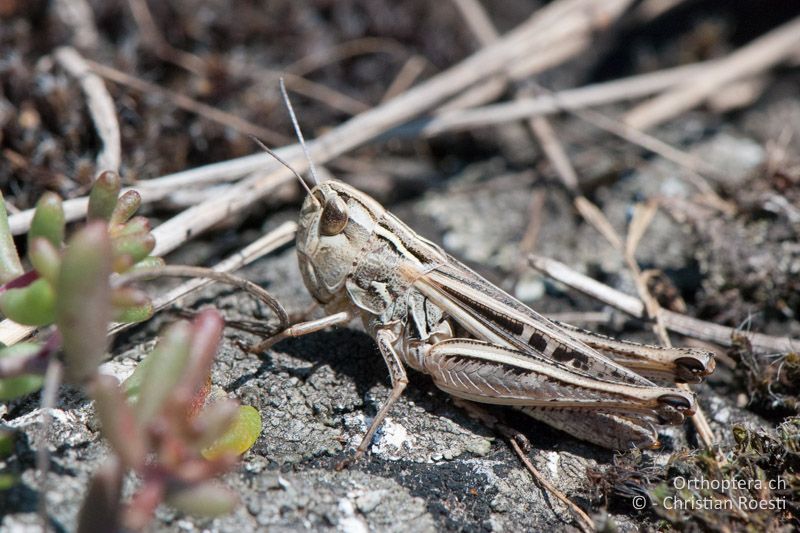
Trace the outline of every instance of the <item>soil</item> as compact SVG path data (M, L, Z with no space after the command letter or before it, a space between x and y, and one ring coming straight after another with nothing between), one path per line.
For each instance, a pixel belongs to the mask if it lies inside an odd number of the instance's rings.
M374 440L369 455L348 469L337 472L335 465L350 454L390 390L387 372L373 340L357 324L282 342L258 358L241 349L258 341L256 335L228 328L213 371L213 383L262 414L264 428L256 444L222 480L240 494L242 504L231 515L202 521L160 506L153 531L341 530L346 531L531 531L575 529L564 506L536 485L504 439L470 417L424 375L411 372L411 383ZM125 1L88 1L94 18L69 25L61 1L0 0L0 187L15 209L29 209L46 189L70 198L87 193L100 143L79 86L51 60L54 48L96 34L82 49L86 56L290 137L292 128L281 104L274 73L341 43L365 38L375 51L329 62L306 76L369 106L376 105L406 60L416 54L426 59L425 79L470 55L477 45L451 2L364 0L274 2L174 0L148 3L160 32L171 46L202 58L209 67L206 75L193 74L153 54ZM799 336L800 208L800 71L786 66L769 73L765 90L746 107L721 113L704 106L651 131L657 137L726 171L711 187L737 208L733 216L691 202L696 194L686 170L567 116L554 117L553 124L577 169L582 192L600 207L619 234L624 235L634 204L643 199L666 198L636 253L641 267L660 270L689 315L720 324L795 338ZM573 208L571 198L533 141L516 147L503 144L495 128L427 139L384 139L348 155L362 163L356 172L350 164L333 161L328 170L367 191L416 230L543 313L605 311L608 320L587 325L614 336L656 343L649 327L531 271L519 272L519 245L529 221L531 192L542 191L545 199L535 251L634 295L636 290L622 258ZM625 23L599 46L538 78L544 86L557 90L721 56L800 13L792 2L706 1L691 1L646 24ZM122 130L122 177L129 183L255 152L249 137L178 107L162 95L143 93L108 82ZM531 462L602 525L623 531L675 527L651 510L637 511L624 499L604 493L586 472L610 472L620 457L516 413L496 413L532 441ZM63 387L50 432L52 461L48 510L55 530L72 532L89 477L109 451L98 432L92 405L80 390ZM693 387L720 446L730 449L735 443L732 426L771 430L796 412L797 383L764 384L765 366L720 364L707 383ZM0 493L0 531L37 528L38 483L34 463L42 415L35 395L0 407L1 422L19 430L14 453L0 462L21 477L18 485ZM105 370L124 378L151 348L160 328L180 315L213 304L229 319L264 320L269 315L248 297L227 288L211 287L117 338ZM298 213L297 197L269 200L168 256L168 263L211 264ZM294 246L287 246L239 272L268 289L294 314L312 304L299 274ZM674 453L701 447L691 425L660 429L661 450L646 450L638 460L664 472ZM350 117L323 101L292 95L307 136L312 137ZM543 2L516 0L484 1L499 30L508 30ZM178 201L145 206L155 223L176 213ZM598 109L611 116L627 109L622 105ZM733 364L741 355L717 348ZM687 520L689 529L715 526ZM797 492L788 495L797 510Z

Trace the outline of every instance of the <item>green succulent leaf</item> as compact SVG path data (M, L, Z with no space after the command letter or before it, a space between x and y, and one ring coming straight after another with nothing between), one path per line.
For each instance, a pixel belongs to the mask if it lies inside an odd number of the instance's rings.
M0 311L10 319L20 324L32 326L42 326L53 323L55 319L55 312L56 298L54 289L51 283L45 279L40 278L25 287L6 290L0 294Z
M129 403L134 405L138 402L141 386L146 374L149 372L148 368L153 363L150 354L142 360L138 364L131 375L122 383L122 389Z
M9 226L8 217L4 199L2 193L0 193L0 283L5 283L20 276L24 273Z
M95 221L89 223L72 237L64 254L57 287L56 321L63 340L63 347L66 364L65 375L69 381L81 381L93 374L104 356L108 341L107 335L108 319L111 315L111 293L109 282L111 271L111 245L105 222Z
M37 375L24 375L19 377L0 379L0 401L7 401L24 396L41 389L43 382L43 376ZM37 353L41 347L32 343L18 343L18 344L0 349L0 358L29 357Z
M156 270L161 268L165 265L165 261L160 257L153 256L149 256L134 264L128 271L151 270ZM154 273L153 277L141 278L144 279L155 279L158 275Z
M14 449L14 440L15 436L13 430L7 429L0 429L0 459L4 458L12 454Z
M137 234L140 233L149 233L152 229L149 221L147 218L140 216L136 216L124 224L112 226L109 230L110 235L114 238Z
M202 455L207 459L212 460L220 457L224 455L241 455L251 448L258 438L261 432L262 424L261 417L257 409L251 406L241 406L235 421L220 438L202 451Z
M193 421L193 426L199 437L192 443L194 448L205 455L205 450L209 448L222 438L233 426L239 417L240 406L237 401L226 398L214 400L208 405L204 405ZM208 450L211 455L206 458L213 458L213 450ZM232 456L237 453L231 452Z
M144 460L146 453L146 445L144 436L137 422L132 408L127 404L117 381L114 377L101 375L94 381L91 393L95 400L95 410L102 426L102 432L126 467L131 468L137 468Z
M8 401L28 395L41 389L43 382L43 377L38 375L24 375L19 377L0 379L0 401Z
M57 194L50 192L45 192L37 202L34 214L28 234L28 246L31 247L34 240L38 238L45 238L56 248L60 247L63 243L65 232L65 217L61 198Z
M152 303L148 295L142 291L131 287L116 288L112 293L112 303L114 310L115 316L114 320L118 322L137 322L149 319L152 315L154 311Z
M136 190L127 190L119 199L109 219L109 225L112 227L126 223L137 211L141 204L141 196Z
M14 486L18 483L19 479L16 475L4 472L0 472L0 491L7 490Z
M189 358L191 341L191 325L185 321L175 323L169 327L154 350L146 358L147 363L138 382L138 395L136 403L136 409L138 418L143 424L151 420L162 408L164 403L180 380L183 375ZM126 383L126 389L130 392L130 385Z
M56 247L44 238L36 238L29 244L28 257L36 272L43 278L55 285L57 282L61 265L61 255Z
M124 257L126 259L125 264L129 265L128 268L137 263L148 256L155 246L155 239L151 233L147 232L140 232L140 233L119 237L112 239L113 254L115 258L120 258Z
M121 181L119 175L112 171L103 171L97 178L91 189L87 215L88 219L100 219L108 221L117 204L117 200L121 187Z
M131 306L115 310L114 316L113 320L116 322L130 324L141 322L148 320L154 315L154 306L150 303L139 306Z

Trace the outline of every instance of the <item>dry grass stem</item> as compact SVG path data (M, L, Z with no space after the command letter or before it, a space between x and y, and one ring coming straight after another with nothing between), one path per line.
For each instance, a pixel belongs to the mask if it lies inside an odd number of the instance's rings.
M635 258L635 253L642 238L649 227L657 211L658 205L652 201L644 204L636 204L629 227L624 252L624 258L633 275L636 288L640 298L644 302L648 317L654 319L653 328L663 346L673 347L665 326L660 304L650 292L645 278ZM692 417L692 422L704 447L709 450L713 449L714 441L714 436L704 412L698 404L695 414ZM690 385L683 383L677 385L681 390L690 391ZM720 455L717 460L723 459Z
M166 40L158 29L151 12L145 0L128 0L129 7L141 34L143 44L151 49L155 55L163 60L177 65L200 76L205 76L207 69L206 61L195 55L175 48Z
M74 46L81 50L92 50L97 47L99 40L98 30L95 24L95 18L91 7L87 0L56 0L52 3L55 14L64 24L64 25L72 30L71 41Z
M19 342L29 337L34 332L36 328L19 324L9 319L3 319L0 323L0 341L3 345L10 346Z
M642 301L586 276L555 260L533 254L529 258L529 265L555 280L639 319L647 319L645 307ZM664 324L667 329L686 336L712 342L724 346L732 346L734 336L744 334L741 330L712 323L662 308L659 313ZM757 333L745 333L756 353L785 353L795 351L800 344L800 340L784 337L778 337Z
M135 187L123 189L121 194L133 189L137 190L141 195L143 203L159 201L164 199L175 191L237 180L274 162L269 154L258 153L178 172L160 177L138 182ZM80 197L63 201L65 220L69 222L77 220L85 216L89 197ZM17 235L27 232L34 214L34 209L29 209L17 213L9 217L9 224L12 234ZM300 153L300 145L291 145L275 150L281 157L290 158L292 154Z
M456 106L456 99L442 107L435 118L425 125L423 133L427 135L434 135L446 132L457 131L530 118L534 116L555 114L563 111L603 105L640 98L665 90L691 78L714 62L702 62L595 84L573 89L567 89L549 94L540 94L512 101L477 107L480 103L497 98L502 94L505 85L499 86L484 97L476 97ZM492 86L488 83L475 88L487 89Z
M308 145L314 161L321 165L340 155L433 108L445 100L491 75L502 71L506 63L518 56L521 48L542 30L542 16L538 13L493 44L484 48L447 70L387 102L355 117L328 132ZM189 238L244 209L292 178L290 171L273 163L260 172L247 178L216 197L182 212L154 230L160 254L171 250ZM299 171L305 170L307 163L303 158L286 158ZM585 28L590 28L595 18L583 13L579 17ZM619 0L609 3L609 10L622 8L627 2ZM562 0L554 4L584 5L576 0Z
M212 271L227 273L235 271L251 263L293 240L298 226L293 222L286 222L274 230L258 239L238 252L230 256L212 267ZM213 280L209 278L198 278L186 282L153 299L153 308L157 312L187 296L211 284ZM110 329L111 334L118 333L134 325L127 323L115 323Z
M418 55L414 55L405 62L394 79L389 85L381 99L381 103L385 102L406 91L413 85L428 66L429 62L422 56Z
M339 44L322 48L286 66L284 72L298 76L303 76L331 64L362 55L373 54L385 54L397 59L406 58L409 54L408 50L397 40L381 37L367 37L347 41Z
M259 137L272 144L283 145L289 142L288 138L272 130L254 124L236 115L224 111L181 94L128 74L111 67L92 61L85 61L94 72L106 79L144 93L158 94L177 107L233 129L241 133Z
M750 78L771 68L795 53L800 45L800 18L796 18L760 37L717 62L697 76L687 81L659 96L634 108L624 116L624 122L636 129L645 130L671 119L700 104L719 90L739 80Z
M98 154L96 160L97 171L110 170L118 172L121 164L121 149L120 130L114 103L102 79L91 71L89 63L73 47L60 47L54 53L55 59L70 75L77 79L87 100L87 106L99 138L102 143L102 148Z
M667 143L662 141L651 135L590 109L569 110L570 113L587 122L601 129L662 157L688 170L686 177L699 191L708 197L712 206L721 211L730 214L735 213L735 206L721 198L713 188L706 180L703 175L710 176L720 180L724 180L725 174L710 164L695 156L682 151Z
M573 195L577 195L575 202L576 207L584 216L591 223L613 243L615 238L619 246L619 240L610 224L598 209L592 209L594 204L583 198L579 190L578 175L570 161L565 149L557 137L554 129L545 117L540 116L530 118L527 122L528 127L538 142L550 163L565 186ZM488 16L481 5L475 0L456 0L456 4L481 43L486 45L494 41L498 35ZM522 247L521 252L523 257L532 250ZM515 99L523 98L522 92L516 92Z
M480 45L484 46L496 40L499 35L495 27L483 6L478 0L452 0L466 22L471 32L476 38Z
M551 483L536 469L515 439L510 438L509 443L526 468L536 481L544 489L556 496L570 511L575 516L576 520L582 531L590 532L598 530L593 520L579 507L574 503L561 491Z
M505 89L510 80L518 81L560 64L584 50L595 33L607 27L610 21L614 21L633 3L628 0L610 0L600 4L592 0L557 0L536 11L526 24L536 27L538 31L531 34L529 39L520 41L516 54L504 62L505 68L495 77L495 71L487 72L477 84L458 97L460 101L457 105L444 105L443 109L464 108L464 102L468 101L470 106L484 104L498 97ZM485 23L478 21L472 24L485 25ZM470 7L465 14L470 17ZM483 30L481 35L489 34Z

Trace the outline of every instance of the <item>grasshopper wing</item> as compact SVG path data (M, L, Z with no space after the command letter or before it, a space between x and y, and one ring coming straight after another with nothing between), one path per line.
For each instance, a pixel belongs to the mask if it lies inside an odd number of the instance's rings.
M453 258L449 262L415 278L413 282L415 288L437 305L475 338L487 341L499 346L514 348L523 355L542 356L551 361L563 364L588 377L602 381L644 386L654 386L652 382L619 364L572 336L558 325L512 297Z

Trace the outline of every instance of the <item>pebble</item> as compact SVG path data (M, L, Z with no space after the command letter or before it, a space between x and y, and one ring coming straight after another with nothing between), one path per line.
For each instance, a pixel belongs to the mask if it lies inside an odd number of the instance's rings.
M364 514L368 514L378 507L386 493L386 491L381 490L379 491L372 491L361 494L355 500L355 504L359 511Z

